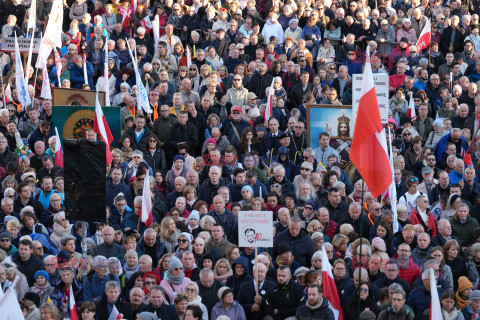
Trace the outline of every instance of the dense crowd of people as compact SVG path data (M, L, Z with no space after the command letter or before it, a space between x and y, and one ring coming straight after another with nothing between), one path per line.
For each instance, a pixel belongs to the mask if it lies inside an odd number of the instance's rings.
M71 317L72 297L80 320L108 320L118 310L124 320L338 319L322 292L322 249L330 263L344 319L429 320L431 268L434 272L444 320L475 320L480 318L480 207L479 203L480 117L480 64L479 7L477 1L443 0L347 0L257 0L177 0L114 0L108 1L66 0L59 60L52 52L47 62L48 79L31 65L26 67L26 77L32 99L31 105L22 105L15 84L15 54L1 52L2 96L0 115L0 174L1 178L0 247L0 290L14 289L25 319L57 320ZM111 144L112 162L107 171L105 220L86 224L65 218L63 169L55 163L56 139L52 129L52 100L40 98L43 83L58 87L109 92L110 106L120 106L121 139ZM389 116L384 128L393 153L396 213L388 192L375 199L349 158L354 126L344 113L318 136L318 148L310 147L307 111L309 104L352 105L352 76L363 72L365 51L370 50L373 73L389 74ZM1 37L41 37L47 25L53 1L0 0ZM274 247L257 249L238 246L238 211L273 211ZM150 184L153 220L148 226L141 220L144 181ZM431 41L427 49L417 53L416 42L427 24L431 24ZM150 113L137 106L140 83L147 89ZM94 141L99 138L92 128L77 128L80 137ZM86 235L86 259L82 255L82 232ZM35 29L27 29L30 18L35 20ZM266 110L267 100L272 102L272 111Z

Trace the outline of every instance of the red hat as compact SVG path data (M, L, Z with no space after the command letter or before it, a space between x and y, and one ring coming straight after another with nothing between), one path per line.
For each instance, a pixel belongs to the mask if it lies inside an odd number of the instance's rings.
M232 112L237 111L242 112L242 108L238 106L237 106L233 108Z

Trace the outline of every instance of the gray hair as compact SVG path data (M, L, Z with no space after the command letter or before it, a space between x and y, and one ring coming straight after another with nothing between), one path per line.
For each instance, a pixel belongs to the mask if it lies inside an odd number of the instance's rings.
M210 269L204 268L200 271L199 276L201 278L203 278L211 276L213 277L213 271Z
M135 250L131 249L130 249L126 252L125 257L125 258L134 257L136 257L138 260L138 254Z
M274 174L275 173L281 173L285 174L285 167L284 169L283 165L279 165L277 166L273 169Z
M1 205L3 206L5 205L7 201L11 201L12 203L14 202L13 199L12 199L8 197L4 197L1 201ZM6 189L5 194L7 191Z
M120 291L120 285L117 281L113 280L112 281L108 281L105 285L105 290L109 290L111 288L119 289Z
M92 267L95 269L103 264L104 265L108 265L108 259L105 257L100 255L96 257L95 257L92 262Z
M430 268L426 269L422 272L422 281L430 278Z
M143 200L142 196L136 196L134 199L134 205L139 204L143 203L142 202L142 198Z
M144 232L143 236L145 237L148 234L154 234L156 238L157 234L157 231L155 229L151 228L147 228Z
M16 193L14 189L12 188L6 188L4 192L4 197L8 197L6 196L11 192L13 192L14 195Z
M76 241L76 240L75 236L71 235L66 235L61 238L61 245L64 246L71 240Z

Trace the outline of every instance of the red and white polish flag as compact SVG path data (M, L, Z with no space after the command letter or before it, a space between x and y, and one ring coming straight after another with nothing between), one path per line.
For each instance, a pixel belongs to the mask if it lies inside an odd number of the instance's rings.
M74 296L73 291L73 286L70 286L69 304L70 314L70 319L73 320L79 320L78 313L77 315L77 310Z
M343 309L342 311L340 300L336 286L333 276L332 267L328 259L328 256L326 252L325 247L322 247L322 282L323 296L328 302L330 308L333 312L336 320L343 320Z
M264 115L265 121L267 121L272 117L273 111L273 102L272 98L274 94L275 91L274 86L274 79L273 79L271 84L268 96Z
M98 99L98 92L97 90L96 100L95 117L94 128L94 132L100 135L101 140L106 143L106 165L107 167L111 164L112 160L112 155L110 150L110 146L113 141L113 136L109 128L108 123L104 115Z
M64 167L63 154L63 150L61 146L60 136L59 136L57 128L55 127L56 136L55 151L55 165L59 166L63 168Z
M393 180L387 150L385 132L381 120L377 98L373 78L369 53L369 48L367 45L366 56L366 60L357 117L351 147L350 157L355 166L363 178L368 188L375 198L379 196L387 190Z
M438 294L438 290L436 284L434 271L431 267L430 270L430 284L431 298L430 311L429 320L443 320L443 317L441 309L440 302Z
M143 192L142 197L142 205L141 220L148 228L153 222L153 217L152 208L153 210L152 202L150 186L150 180L148 175L144 180Z

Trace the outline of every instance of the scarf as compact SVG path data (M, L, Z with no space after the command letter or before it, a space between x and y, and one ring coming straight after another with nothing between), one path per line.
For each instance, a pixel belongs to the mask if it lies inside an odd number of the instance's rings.
M78 30L70 29L68 30L68 34L74 37L77 36L77 35L79 31L80 30L76 29Z
M175 178L180 176L183 170L183 168L180 170L176 169L174 165L172 168L172 172L173 172Z
M480 319L480 310L478 310L476 311L472 309L470 305L468 305L466 309L467 309L467 311L471 314L471 318L469 319L473 320L477 320Z
M285 265L290 267L290 266L294 261L294 257L292 253L290 260L286 260L282 259L280 255L277 257L276 262L279 267L283 266Z
M226 284L227 278L233 274L231 270L226 273L227 274L221 275L214 275L214 278L220 281L224 284Z
M165 280L170 282L176 285L181 285L183 282L185 275L183 272L178 276L176 277L171 274L171 273L169 269L165 274ZM172 290L175 291L177 290Z
M139 182L138 179L134 179L133 184L133 188L136 196L137 194L138 196L139 191L143 189L143 183Z
M37 284L34 284L34 287L32 287L31 291L37 294L41 297L45 295L50 288L50 283L47 282L46 284L41 286Z
M222 122L227 119L228 119L228 115L227 113L226 106L220 103L219 104L221 105L220 112L220 118Z
M133 149L130 147L126 148L122 147L121 150L123 152L126 159L131 159L132 157Z
M131 276L139 270L139 266L138 263L133 267L128 267L128 265L126 262L124 266L125 275L126 279L130 279Z
M453 320L457 318L457 315L458 311L455 307L449 312L448 312L442 308L442 312L443 318L445 320Z

